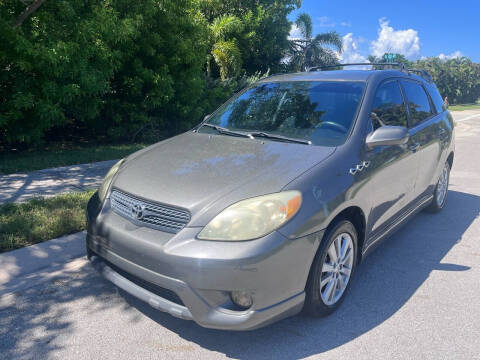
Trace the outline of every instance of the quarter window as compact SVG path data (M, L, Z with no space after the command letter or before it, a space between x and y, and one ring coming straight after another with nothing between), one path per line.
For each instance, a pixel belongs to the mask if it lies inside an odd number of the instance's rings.
M437 87L434 85L430 85L429 89L428 90L429 93L435 108L436 108L437 113L441 113L446 110L446 107L444 101L438 91Z
M407 116L400 87L397 81L388 81L379 86L375 95L371 116L372 123L374 130L382 126L388 125L393 126L407 126Z
M414 127L419 123L432 115L432 111L430 105L428 97L424 89L420 84L410 81L402 81L402 85L404 89L407 101L410 114L410 127Z

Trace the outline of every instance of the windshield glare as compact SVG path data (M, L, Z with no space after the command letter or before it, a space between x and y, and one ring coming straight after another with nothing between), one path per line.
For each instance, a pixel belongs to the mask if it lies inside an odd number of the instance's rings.
M296 81L294 82L274 82L257 84L236 96L224 104L208 119L207 123L231 130L249 132L260 131L292 138L310 140L313 144L327 146L336 146L344 143L348 135L360 103L365 85L365 82L350 82L330 81L302 82ZM201 132L213 132L212 128L202 127Z

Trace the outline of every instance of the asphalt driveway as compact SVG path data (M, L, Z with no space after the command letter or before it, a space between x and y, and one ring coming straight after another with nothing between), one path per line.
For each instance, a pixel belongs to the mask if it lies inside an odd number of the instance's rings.
M323 320L297 316L256 331L239 333L203 329L192 322L180 320L156 311L101 279L82 257L55 269L55 274L47 271L23 279L25 286L0 296L0 358L123 359L197 359L209 358L272 359L318 358L391 359L480 359L480 112L469 114L462 113L454 114L457 122L457 146L446 208L438 215L422 213L417 216L378 249L360 266L349 295L338 312Z

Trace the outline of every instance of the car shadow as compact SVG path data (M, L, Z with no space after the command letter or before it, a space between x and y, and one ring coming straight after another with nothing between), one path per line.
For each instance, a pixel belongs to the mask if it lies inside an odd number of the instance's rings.
M369 256L359 267L347 297L337 312L324 319L311 318L301 315L289 318L258 330L246 332L219 331L202 328L191 321L180 320L152 308L124 292L121 293L128 303L159 324L176 333L186 340L191 341L209 350L222 353L229 357L244 359L253 357L257 359L286 358L302 358L327 351L349 342L381 324L402 308L433 271L467 271L469 267L458 264L443 263L442 260L455 244L460 243L463 234L480 213L480 196L456 191L449 191L447 205L440 214L421 213L416 216Z

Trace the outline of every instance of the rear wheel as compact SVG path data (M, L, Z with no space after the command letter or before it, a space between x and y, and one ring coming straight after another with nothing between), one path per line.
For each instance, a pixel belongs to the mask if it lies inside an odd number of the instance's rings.
M335 225L327 234L319 250L312 266L306 288L306 298L304 308L304 312L313 316L326 316L333 312L340 304L344 298L355 270L357 255L357 233L353 224L347 220L342 220Z
M449 181L450 167L448 161L447 161L444 166L434 191L434 197L429 205L426 209L427 211L435 213L440 211L445 206L448 190Z

